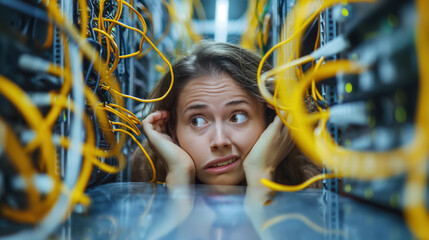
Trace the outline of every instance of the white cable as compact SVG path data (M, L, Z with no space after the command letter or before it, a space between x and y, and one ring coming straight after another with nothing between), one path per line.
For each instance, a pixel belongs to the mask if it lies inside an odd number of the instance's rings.
M43 194L47 194L53 190L53 183L52 179L49 175L45 174L37 174L33 175L32 180L38 192ZM27 189L27 185L25 179L20 175L17 176L13 178L12 177L11 185L15 191L16 190L23 191ZM0 188L1 190L1 185ZM1 196L1 191L0 194Z
M80 164L82 160L82 156L80 153L82 152L83 136L84 131L83 126L83 114L85 102L84 94L83 81L82 82L83 77L82 68L81 69L82 63L80 57L80 53L78 47L74 44L70 44L70 52L71 70L73 74L73 87L72 91L75 108L71 125L71 135L70 133L71 142L70 147L68 151L66 167L66 173L64 181L66 185L69 189L73 189L76 182L78 178L80 170Z
M18 65L21 69L33 72L47 72L49 68L50 64L50 62L41 58L30 55L28 54L24 54L19 57L18 61Z
M37 106L41 107L45 106L49 106L52 105L53 100L51 94L47 93L36 92L34 93L30 93L28 94L33 103Z
M346 103L335 105L329 108L329 122L335 124L343 126L352 124L363 125L367 125L369 116L366 104L365 102L353 102L351 103Z
M323 57L328 57L339 53L343 51L349 47L350 45L349 41L343 36L338 36L338 37L327 43L322 47L316 50L310 54L313 58L313 59L317 59Z
M84 104L85 105L83 89L83 76L81 67L82 65L79 48L76 44L70 43L69 47L70 51L71 72L73 73L73 87L72 92L75 105L75 112L74 110L71 126L71 136L70 134L71 142L70 147L67 153L66 169L64 183L68 189L73 189L78 179L81 168L82 156L80 153L82 152L83 136L84 129L82 124ZM53 232L57 226L61 223L68 211L71 200L68 195L62 194L50 213L45 217L39 226L40 226L49 232Z
M302 65L303 59L307 59L307 61L310 56L313 59L318 59L322 57L328 57L339 53L343 51L348 48L350 44L347 39L342 36L340 36L329 42L324 46L316 50L310 54L300 58L293 60L282 65L278 66L271 70L262 74L260 79L268 79L267 74L268 76L272 75L272 72L281 72L286 70L293 66ZM269 96L272 94L265 88L259 88L263 96Z

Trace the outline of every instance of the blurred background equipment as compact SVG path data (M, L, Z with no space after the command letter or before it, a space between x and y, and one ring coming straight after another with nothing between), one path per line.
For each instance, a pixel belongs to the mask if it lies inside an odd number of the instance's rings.
M429 131L427 124L429 113L425 90L428 86L428 71L424 65L428 58L428 25L426 1L326 1L277 1L278 11L287 12L286 17L282 14L275 17L280 34L274 38L273 47L263 56L263 61L273 57L275 67L272 71L259 75L260 89L266 99L279 109L286 111L283 120L290 130L301 150L314 161L324 166L326 172L338 178L324 180L326 188L375 205L403 212L410 228L418 238L429 238L429 232L424 229L429 222L428 182L426 177L429 170L427 166L428 157ZM264 82L274 78L278 94L267 92ZM266 181L267 186L276 190L289 191L289 187ZM308 113L304 102L309 97L317 111Z

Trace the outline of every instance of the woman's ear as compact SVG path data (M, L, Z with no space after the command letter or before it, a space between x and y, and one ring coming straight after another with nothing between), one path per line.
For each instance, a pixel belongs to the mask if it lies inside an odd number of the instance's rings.
M276 110L274 109L276 108L268 103L266 103L266 106L271 109L274 110Z
M178 142L177 134L176 133L176 129L173 123L169 122L168 121L167 128L168 126L168 130L171 136L174 143L178 145L179 145Z
M266 103L266 106L270 109L274 110L275 112L275 107L271 105L268 103ZM278 111L283 115L285 114L285 111L281 110ZM277 116L277 113L276 114Z

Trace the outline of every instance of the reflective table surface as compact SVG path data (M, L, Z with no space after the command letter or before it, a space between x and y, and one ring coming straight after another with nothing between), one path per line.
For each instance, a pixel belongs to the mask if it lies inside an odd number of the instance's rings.
M413 238L401 215L398 213L338 195L334 193L317 189L307 189L303 191L290 193L281 192L273 193L264 188L248 188L241 186L220 186L204 185L167 187L161 184L139 183L114 183L96 187L87 193L93 199L89 209L81 213L73 213L70 217L55 234L52 238L59 239L199 239L344 239L409 239Z

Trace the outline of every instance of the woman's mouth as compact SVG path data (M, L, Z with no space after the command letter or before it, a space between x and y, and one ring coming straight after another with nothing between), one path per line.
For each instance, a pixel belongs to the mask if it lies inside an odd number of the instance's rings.
M222 158L216 159L208 163L205 168L205 171L210 174L219 174L227 172L234 168L235 166L239 164L239 157L226 157Z
M223 162L217 163L211 166L212 167L219 167L227 165L237 160L235 159L230 159L230 160Z

